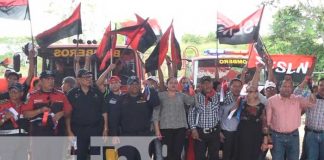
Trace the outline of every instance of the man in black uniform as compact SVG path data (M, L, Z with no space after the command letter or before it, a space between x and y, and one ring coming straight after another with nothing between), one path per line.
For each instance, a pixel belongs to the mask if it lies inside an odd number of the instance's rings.
M160 103L159 99L156 92L152 90L149 100L146 100L144 96L140 91L140 82L138 78L132 75L127 81L128 87L128 93L124 95L121 99L117 104L120 108L116 114L115 118L112 120L114 125L110 127L113 136L117 136L117 132L118 130L117 125L121 130L120 136L151 136L151 124L152 112L154 107L159 105Z
M132 75L127 81L128 87L128 93L122 96L121 100L117 102L118 110L115 111L114 115L116 116L112 117L110 129L111 136L151 136L152 134L151 129L151 125L152 121L151 121L153 109L154 107L159 105L160 103L159 99L157 95L157 92L152 89L151 91L150 98L147 100L144 95L140 91L140 82L138 78ZM139 158L135 151L130 148L122 148L124 147L118 149L119 156L124 156L128 159L134 160L138 160ZM120 134L117 133L120 129Z
M68 98L72 106L72 110L71 117L67 116L67 131L69 136L77 136L77 160L86 160L88 156L90 141L90 136L107 136L108 127L106 129L107 123L107 114L103 112L103 106L104 102L103 97L103 93L99 91L98 87L92 87L92 73L84 69L79 69L77 76L77 80L80 86L71 90L68 94Z
M107 92L107 94L104 99L105 99L105 103L104 110L108 115L108 128L114 125L113 123L112 123L115 116L116 116L119 109L119 107L117 104L120 100L122 96L122 93L120 89L121 85L121 81L119 77L115 76L111 76L108 82L109 86L109 89L105 92ZM108 135L111 135L111 133L109 129ZM111 128L115 128L117 127L113 127Z

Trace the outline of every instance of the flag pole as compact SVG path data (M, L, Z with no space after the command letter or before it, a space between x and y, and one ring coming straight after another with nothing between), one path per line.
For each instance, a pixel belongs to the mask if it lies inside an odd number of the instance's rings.
M37 59L36 57L38 56L35 54L36 51L33 49L35 49L35 42L33 34L33 30L31 18L30 8L29 4L29 0L27 0L27 9L26 13L27 12L25 15L27 15L28 12L29 19L30 29L31 36L32 46L32 50L34 51L34 61L38 60ZM38 63L34 62L34 75L37 76L37 64Z
M111 52L110 64L114 63L113 62L113 56L114 52L113 54L114 51L111 49L114 47L112 47L110 48ZM113 39L118 38L115 36L117 36L116 32L114 35L113 33L113 36L111 40L112 42L116 41ZM115 23L115 31L117 27L117 23ZM112 76L112 69L110 72L110 76ZM117 41L116 42L117 44Z
M266 46L265 46L263 41L261 37L259 35L259 38L261 42L263 47L264 47L265 51L265 52L270 59L271 59L271 58Z
M257 30L256 35L254 35L254 42L259 36L260 38L259 32L260 28L261 20L263 16L263 13L265 6L264 4L261 12L261 15L259 19ZM252 50L254 47L255 41L252 45L252 47L250 48L248 52L249 52L249 54L248 61L250 58Z
M218 26L217 28L217 21L216 23L216 65L215 63L216 66L214 67L218 67L218 63L219 59L218 54L219 40L218 36L217 35ZM217 17L218 15L218 10L217 12Z
M259 37L261 36L259 34L261 22L262 19L265 6L266 5L263 5L260 18L259 19L257 30L256 34L258 35L254 35L254 40L255 40Z

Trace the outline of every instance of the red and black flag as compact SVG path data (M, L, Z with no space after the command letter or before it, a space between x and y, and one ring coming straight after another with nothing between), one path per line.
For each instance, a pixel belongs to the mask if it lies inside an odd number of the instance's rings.
M109 44L108 44L110 47L107 52L104 58L101 62L100 68L98 69L103 70L106 66L107 62L109 61L113 54L115 50L117 41L117 37L116 33L114 33L109 36L110 38Z
M248 45L248 49L250 53L248 63L248 68L254 68L258 62L259 63L265 64L265 63L270 57L268 53L266 53L264 44L263 43L260 37L259 36L256 43L253 43Z
M223 28L217 29L217 33L219 41L219 43L224 44L229 44L233 45L242 44L254 43L257 39L259 35L259 31L261 18L263 13L264 7L262 7L253 13L242 21L237 25L231 25L229 26L224 23L220 23L216 25L219 26L226 26ZM225 17L218 17L218 22L221 22L220 18L221 20L222 18L223 22L225 21ZM226 19L229 20L227 17Z
M154 45L157 40L157 38L150 24L150 22L149 20L147 24L146 22L141 30L144 30L140 33L142 34L138 34L138 38L135 39L137 40L133 43L134 45L134 49L136 49L142 53L144 53L149 48ZM137 22L139 24L143 23L145 20L143 18L136 14Z
M156 43L157 39L156 35L153 29L158 29L159 31L161 30L159 24L158 26L157 20L153 19L149 19L138 32L136 35L137 36L129 35L125 35L126 37L126 45L130 45L133 49L140 51L142 53L146 52L145 51ZM136 18L137 18L137 22L133 21L132 20L121 23L122 26L125 27L129 27L142 24L145 20L141 17L139 15L135 14Z
M157 70L159 66L161 66L165 58L168 51L168 45L170 32L172 27L172 22L171 24L166 31L162 36L160 40L157 44L153 51L146 61L145 62L145 69L147 73L153 71Z
M180 70L181 70L182 65L181 56L181 51L179 43L176 38L175 35L173 26L172 25L171 38L171 53L172 61L177 65L177 69Z
M76 35L82 34L82 27L80 10L81 8L81 2L69 18L65 20L48 30L41 33L36 36L36 40L39 46L42 47L46 47L55 42L61 39L66 38L71 36Z
M235 33L239 31L239 27L231 20L222 14L223 13L217 12L217 38L224 37L232 37L234 34Z
M28 20L30 19L29 12L28 4L28 0L1 0L0 3L0 18L14 19L19 20Z
M260 37L256 40L258 41L254 44L254 47L256 50L258 54L262 59L264 61L268 58L268 54L265 49L265 46Z
M106 29L106 30L98 47L96 52L96 56L100 59L102 59L105 54L111 49L112 45L111 28L111 22Z
M143 34L144 30L142 30L142 29L147 22L149 20L147 19L142 22L142 23L129 26L123 27L119 29L111 31L113 33L120 34L126 36L128 39L126 43L126 44L131 46L134 50L135 49L137 48L133 48L135 43L139 37L137 36Z

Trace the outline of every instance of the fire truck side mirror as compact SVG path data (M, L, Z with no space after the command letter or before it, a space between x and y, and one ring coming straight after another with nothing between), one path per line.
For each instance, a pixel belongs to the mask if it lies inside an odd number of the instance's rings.
M20 70L20 54L14 54L13 59L13 67L16 72L19 72Z

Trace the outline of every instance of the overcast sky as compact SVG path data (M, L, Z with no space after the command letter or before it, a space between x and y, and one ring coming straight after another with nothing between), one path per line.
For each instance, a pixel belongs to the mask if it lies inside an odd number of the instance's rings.
M179 39L185 33L201 34L203 35L216 30L216 23L217 11L222 13L235 22L238 23L260 7L261 0L189 0L185 1L179 0L82 0L82 5L81 12L84 31L84 36L89 39L95 39L99 40L110 20L113 23L129 19L135 20L134 12L145 18L148 17L157 19L164 31L168 27L172 19L174 20L174 26L176 35ZM69 16L80 1L81 0L30 0L33 35L35 36L39 33L53 26ZM0 36L11 36L30 35L30 26L29 21L19 21L0 19ZM275 11L271 8L266 8L262 19L261 28L261 36L270 33L269 25L272 23L272 16ZM53 12L56 14L49 14L47 10L54 10L56 6L59 7L60 12Z

